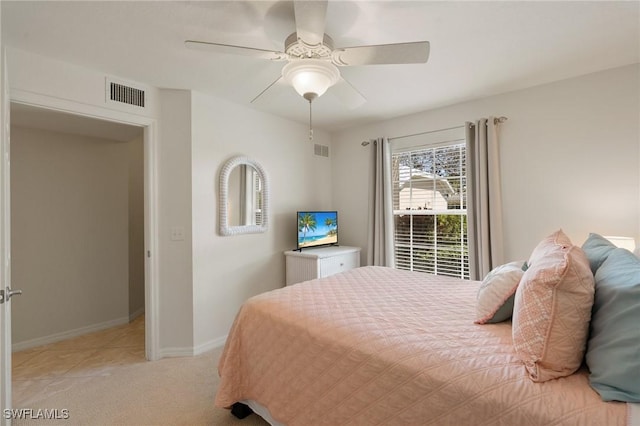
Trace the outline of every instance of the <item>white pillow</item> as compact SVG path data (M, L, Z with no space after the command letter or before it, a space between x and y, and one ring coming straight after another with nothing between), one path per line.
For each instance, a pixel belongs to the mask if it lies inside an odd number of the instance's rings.
M476 324L495 323L501 322L509 319L512 315L514 304L514 297L519 283L524 273L523 269L524 261L516 261L496 267L485 277L481 286L478 291L476 307Z

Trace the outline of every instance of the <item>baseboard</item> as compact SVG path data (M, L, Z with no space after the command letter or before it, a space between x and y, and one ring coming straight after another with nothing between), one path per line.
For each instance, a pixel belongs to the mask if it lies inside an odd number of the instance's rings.
M192 347L187 347L177 348L161 348L159 351L159 359L171 357L189 357L193 356L194 352Z
M51 335L12 344L12 351L15 352L47 344L53 343L75 337L128 323L144 313L144 307L125 317L67 331L53 334ZM189 357L199 355L224 345L228 336L226 335L193 347L182 347L166 348L160 349L159 358L170 357Z
M209 351L210 350L223 346L226 342L227 336L223 336L193 347L171 348L164 348L160 349L160 358L171 357L190 357L199 355Z
M224 345L227 339L227 335L218 338L197 346L194 349L194 355L199 355Z
M145 310L144 306L129 314L129 322L131 322L137 318L145 314Z
M113 327L129 323L129 316L120 318L96 324L49 335L12 344L12 351L15 352L43 345L53 343L75 337Z

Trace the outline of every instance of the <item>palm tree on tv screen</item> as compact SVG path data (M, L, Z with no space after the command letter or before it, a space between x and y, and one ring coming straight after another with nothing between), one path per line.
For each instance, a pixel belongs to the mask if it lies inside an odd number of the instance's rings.
M317 225L315 215L308 213L306 213L299 217L298 231L303 233L302 243L304 244L307 232L316 230Z
M325 219L325 224L329 229L328 233L327 231L327 236L332 236L336 235L336 231L337 232L335 228L337 227L336 219L334 218L329 218L329 217Z

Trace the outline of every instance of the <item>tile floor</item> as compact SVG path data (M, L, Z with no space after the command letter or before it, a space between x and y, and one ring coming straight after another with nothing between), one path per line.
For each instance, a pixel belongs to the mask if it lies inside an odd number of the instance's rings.
M100 377L109 376L114 369L124 365L145 362L145 331L144 316L140 316L131 323L58 342L13 353L12 359L13 391L13 404L15 408L25 407L43 397L52 393L62 392L75 386L85 384L90 381L100 380Z

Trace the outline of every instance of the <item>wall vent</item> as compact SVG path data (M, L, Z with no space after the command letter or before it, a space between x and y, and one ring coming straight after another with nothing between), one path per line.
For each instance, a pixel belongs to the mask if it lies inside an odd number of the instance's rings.
M316 156L329 157L329 147L325 145L318 144L314 144L314 153Z
M110 82L109 87L109 100L127 104L145 108L145 91L143 90L121 84L114 82Z
M149 88L141 84L123 80L109 76L105 76L105 103L110 105L114 108L131 112L138 113L143 109L147 109L150 103Z

